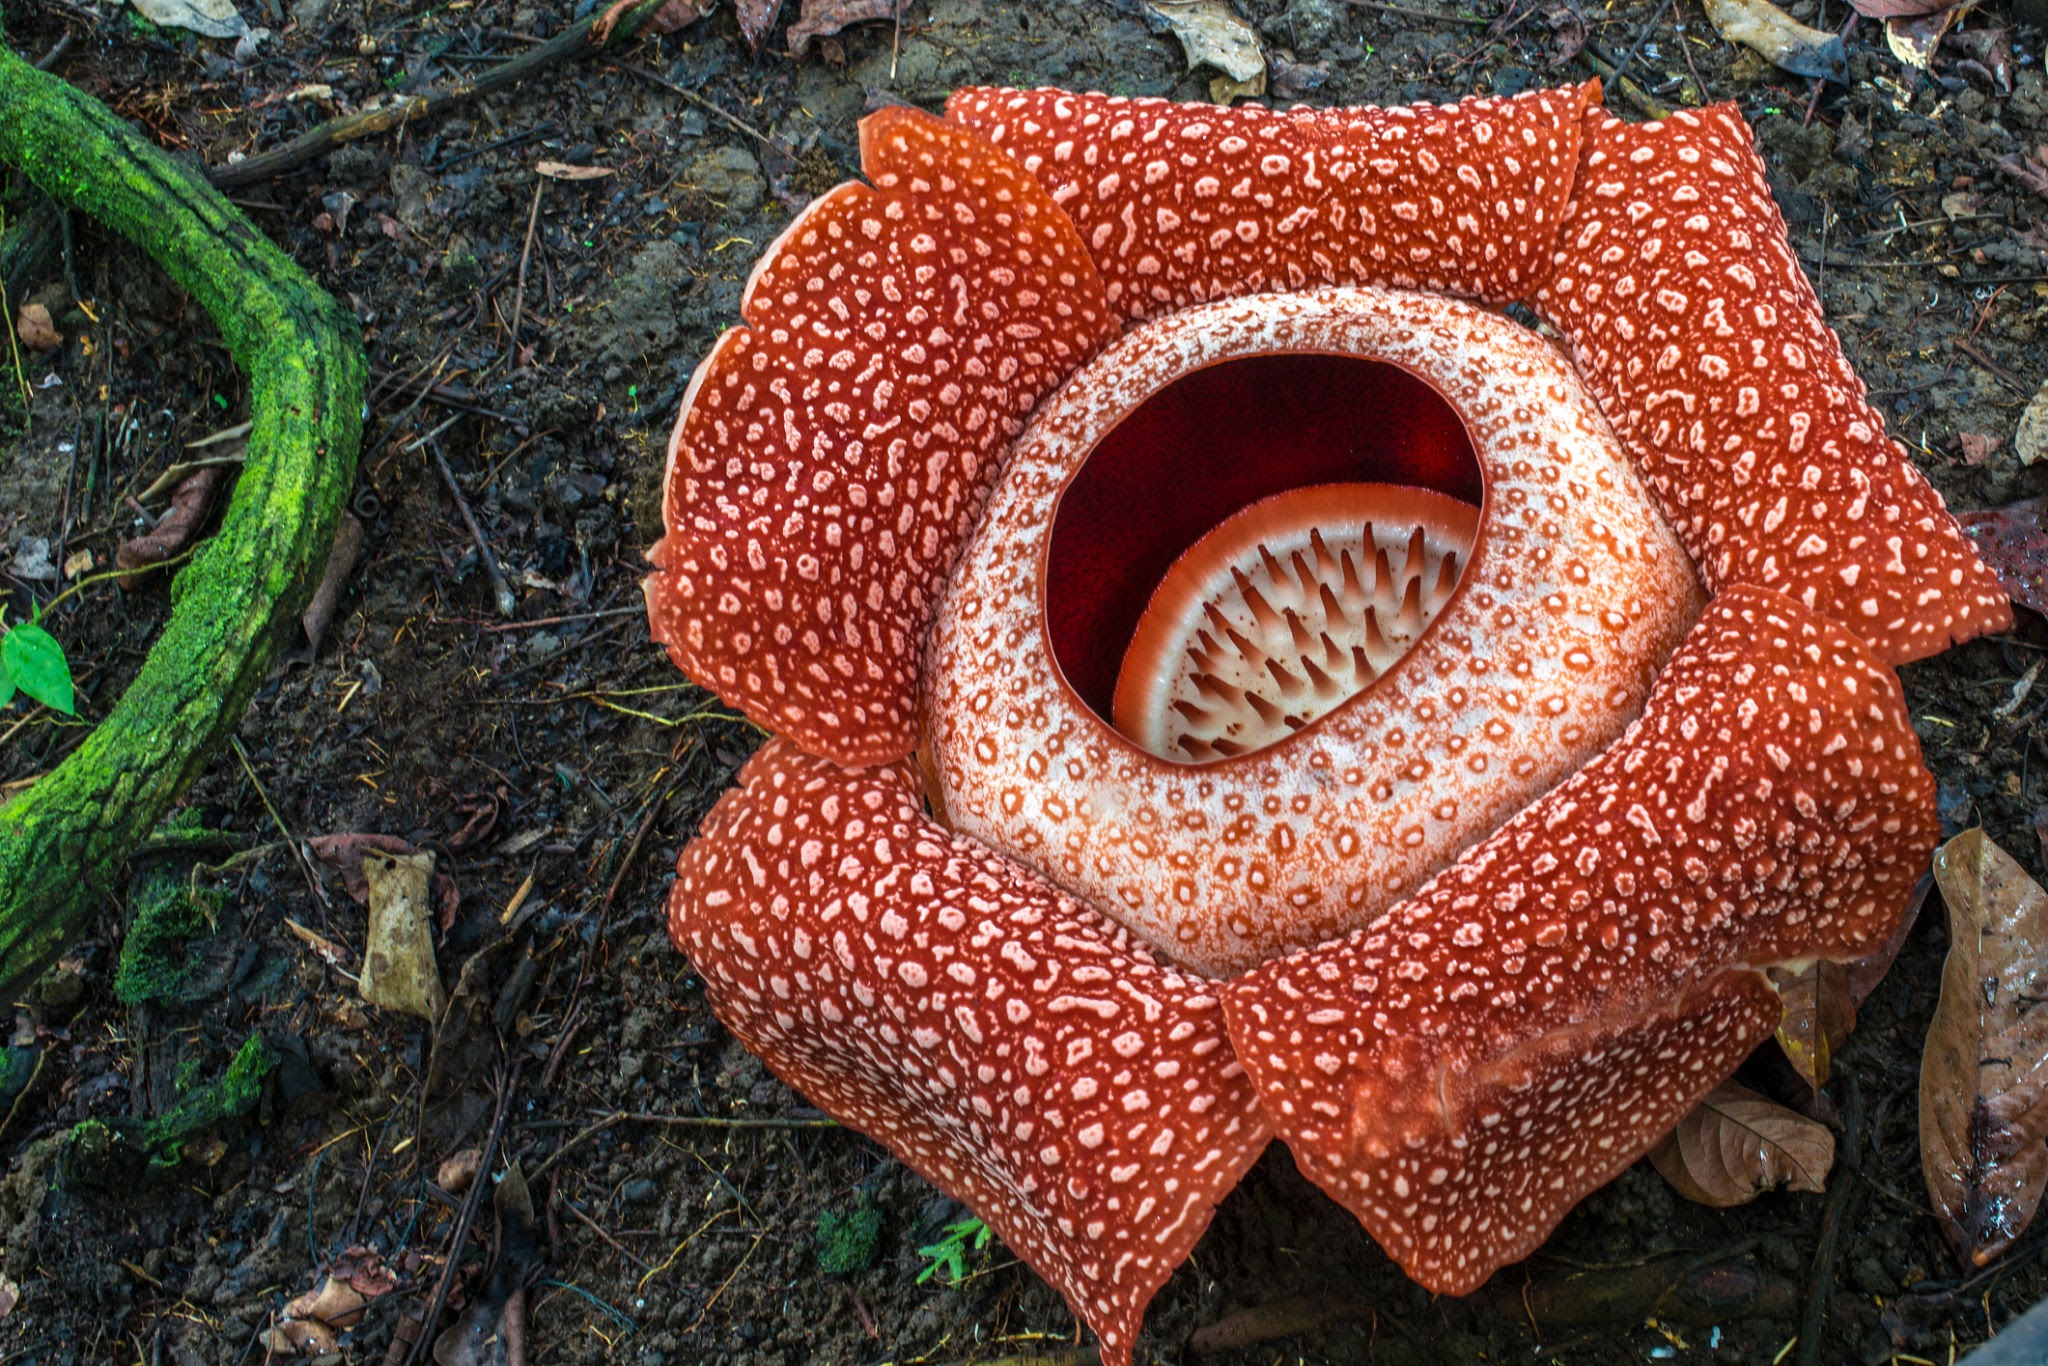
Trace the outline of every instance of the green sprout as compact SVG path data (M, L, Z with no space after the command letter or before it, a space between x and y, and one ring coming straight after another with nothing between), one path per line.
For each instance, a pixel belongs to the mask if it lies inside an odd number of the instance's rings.
M72 674L61 645L36 620L15 625L0 636L0 707L5 707L18 691L27 697L67 715L75 714L75 694ZM0 606L0 618L4 618L5 608Z
M919 1247L918 1252L928 1263L916 1279L917 1284L925 1284L942 1268L947 1272L947 1284L958 1285L967 1279L966 1259L970 1252L977 1256L985 1250L992 1238L992 1232L978 1217L946 1225L942 1239L935 1244Z

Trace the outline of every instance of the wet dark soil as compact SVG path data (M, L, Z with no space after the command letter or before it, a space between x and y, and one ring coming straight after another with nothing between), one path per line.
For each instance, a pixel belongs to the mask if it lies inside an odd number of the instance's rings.
M637 612L640 550L657 535L660 458L682 385L736 306L754 258L807 200L856 170L858 117L887 100L936 107L960 83L1060 84L1201 100L1209 84L1131 2L913 0L903 22L859 25L792 60L781 30L755 58L729 10L243 189L238 202L363 321L375 380L354 507L368 540L324 644L280 667L202 780L178 818L213 842L140 857L88 937L17 1011L0 1102L0 1303L0 1361L260 1362L273 1318L351 1245L372 1249L398 1276L342 1342L347 1361L393 1361L453 1254L452 1307L488 1301L492 1201L456 1243L464 1196L442 1188L444 1160L483 1147L528 1175L534 1212L527 1360L762 1363L1070 1359L1076 1328L1057 1297L998 1247L923 1282L919 1252L963 1213L872 1144L829 1126L717 1027L688 964L667 946L660 907L675 853L760 737L669 667ZM2038 1233L1983 1269L1958 1267L1925 1204L1916 1137L1916 1069L1946 940L1937 898L1810 1109L1840 1130L1843 1157L1824 1196L1776 1194L1727 1212L1687 1204L1642 1165L1575 1211L1544 1250L1468 1301L1434 1299L1404 1279L1352 1221L1270 1150L1151 1309L1141 1360L1241 1362L1945 1362L2048 1291ZM1591 41L1665 104L1736 100L1755 127L1800 253L1893 430L1955 507L1974 509L2042 492L2013 449L2017 417L2048 366L2048 259L2028 244L2048 201L1993 168L2048 139L2041 33L1992 0L1961 22L1983 60L1945 49L1933 80L1900 66L1870 23L1848 35L1850 84L1820 91L1718 40L1690 0L1627 0L1583 15ZM17 617L101 566L139 521L130 499L195 440L242 420L247 393L205 319L127 246L77 223L68 254L34 286L67 340L20 363L32 400L0 415L0 595ZM243 0L248 19L274 31L252 56L73 0L7 0L7 41L33 56L70 37L54 68L179 150L217 166L375 98L472 74L574 19L534 0L401 4ZM1576 5L1523 6L1498 25L1338 0L1234 0L1320 103L1434 101L1585 78L1582 58L1554 67ZM2042 693L2030 687L2048 635L2035 620L1904 673L1950 827L1980 823L2038 874ZM462 895L437 951L465 1022L437 1049L416 1022L359 1003L363 913L333 877L295 861L280 834L393 834L434 852ZM0 710L0 784L21 784L58 762L120 693L169 609L166 584L97 583L49 613L81 683L81 721ZM142 1173L96 1167L66 1142L81 1122L161 1122L259 1033L277 1059L250 1114L202 1127ZM113 990L124 931L167 882L219 893L159 989L127 1004ZM505 619L435 459L445 459L518 597ZM863 1209L878 1213L873 1252L820 1245ZM1768 1057L1751 1065L1757 1085L1797 1100L1798 1082ZM541 160L607 169L598 179L539 179ZM1802 0L1792 12L1833 28L1847 12ZM335 966L290 924L343 948Z

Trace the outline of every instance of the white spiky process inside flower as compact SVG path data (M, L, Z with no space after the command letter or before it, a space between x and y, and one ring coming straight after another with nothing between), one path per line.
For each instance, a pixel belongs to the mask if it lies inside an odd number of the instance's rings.
M1369 686L1403 656L1450 599L1477 534L1478 508L1432 491L1400 485L1349 483L1310 486L1273 495L1236 513L1197 542L1171 567L1150 600L1123 661L1112 711L1116 728L1155 756L1182 762L1199 762L1253 752L1298 731Z

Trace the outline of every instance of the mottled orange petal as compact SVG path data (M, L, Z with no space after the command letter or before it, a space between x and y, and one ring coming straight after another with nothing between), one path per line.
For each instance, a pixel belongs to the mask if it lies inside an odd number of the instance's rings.
M1538 1245L1571 1206L1630 1164L1775 1027L1779 1013L1757 968L1782 961L1854 957L1890 933L1937 839L1934 793L1895 678L1850 632L1773 592L1740 585L1717 597L1663 673L1641 719L1597 760L1511 820L1373 928L1255 970L1224 989L1233 1042L1303 1170L1354 1212L1413 1278L1443 1293L1464 1293Z
M1012 152L1071 215L1100 270L1112 305L1127 317L1142 318L1221 298L1334 284L1386 284L1505 303L1526 296L1544 268L1579 158L1582 114L1599 89L1597 83L1512 97L1471 99L1449 107L1310 109L1223 108L1048 90L961 89L948 101L947 116Z
M1198 1241L1219 1199L1233 1187L1271 1137L1253 1090L1230 1050L1213 985L1162 967L1135 939L1028 871L929 821L907 764L849 772L776 739L756 755L683 854L670 903L670 934L705 979L717 1016L742 1042L822 1109L880 1142L934 1184L965 1202L1101 1336L1105 1362L1126 1364L1146 1304Z
M670 445L664 537L649 553L658 570L645 582L653 632L684 670L757 721L846 764L896 759L914 747L914 686L932 601L975 519L1004 452L1041 395L1082 363L1112 334L1116 323L1070 220L1011 158L970 132L914 110L892 107L862 121L863 167L874 185L844 184L801 213L758 263L741 306L748 325L724 333L694 376Z
M1920 658L2011 623L2008 597L1868 401L1793 254L1745 124L1735 106L1723 104L1638 126L1589 110L1585 158L1564 221L1552 274L1533 300L1539 313L1565 335L1580 372L1634 455L1648 483L1712 590L1745 583L1776 589L1852 628L1889 664Z

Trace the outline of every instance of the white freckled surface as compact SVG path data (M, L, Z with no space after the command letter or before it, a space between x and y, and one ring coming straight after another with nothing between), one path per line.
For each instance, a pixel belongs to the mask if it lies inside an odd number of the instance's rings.
M1122 930L1013 863L934 825L922 812L916 775L904 764L849 772L774 739L750 761L683 854L669 904L670 935L703 977L719 1020L818 1107L877 1140L933 1183L964 1201L1101 1336L1105 1362L1127 1363L1145 1305L1195 1245L1215 1208L1270 1139L1270 1126L1226 1041L1220 1003L1203 982L1162 966ZM811 958L811 987L785 1002L766 983L803 940L835 945L834 958ZM894 856L851 834L843 817L846 805L860 804ZM812 840L826 852L809 863L791 852ZM900 934L879 928L877 905L901 923Z
M1748 582L1785 592L1853 628L1890 664L1920 658L2011 623L2009 600L1922 475L1886 435L1790 248L1747 128L1733 105L1715 105L1655 124L1627 125L1594 108L1587 113L1587 151L1553 264L1531 302L1568 340L1577 364L1712 589ZM1616 277L1607 253L1640 261L1640 278ZM1711 215L1684 207L1711 203Z
M1003 453L1040 397L1106 341L1116 322L1070 220L1010 157L965 130L901 107L862 121L863 164L875 187L849 183L814 202L760 259L742 302L747 325L725 332L694 376L670 444L663 539L649 552L657 571L645 581L652 630L684 671L760 723L848 764L892 760L912 748L917 660L932 601L974 520Z
M1567 1209L1634 1160L1775 1028L1781 1010L1756 967L1792 960L1853 958L1888 936L1939 835L1932 789L1896 680L1856 636L1776 593L1741 585L1718 596L1663 674L1643 716L1611 749L1475 847L1374 928L1266 966L1223 988L1232 1038L1303 1170L1351 1209L1412 1276L1438 1292L1463 1294L1538 1245ZM1489 1114L1504 1116L1484 1146L1470 1140ZM1483 1236L1459 1230L1474 1213L1491 1221ZM1419 1192L1407 1201L1392 1193L1403 1179ZM1341 1058L1336 1080L1316 1060Z
M925 673L930 761L949 821L1105 909L1179 963L1224 975L1364 925L1606 744L1638 713L1655 673L1701 606L1693 573L1590 401L1555 351L1529 333L1467 304L1387 291L1338 289L1212 304L1135 328L1048 402L1018 446L940 605ZM1058 495L1102 432L1177 375L1230 357L1290 351L1366 356L1397 363L1430 384L1465 418L1489 492L1479 545L1442 614L1389 674L1309 727L1258 752L1197 767L1159 760L1113 730L1060 682L1044 629L1041 568Z
M1330 284L1388 285L1502 302L1523 298L1544 264L1580 154L1582 114L1597 87L1589 85L1434 107L1269 110L1254 105L1228 109L1050 90L962 89L948 100L947 115L1015 153L1067 209L1096 260L1112 305L1125 316L1142 319L1220 298ZM1490 145L1525 147L1526 155L1504 155Z

